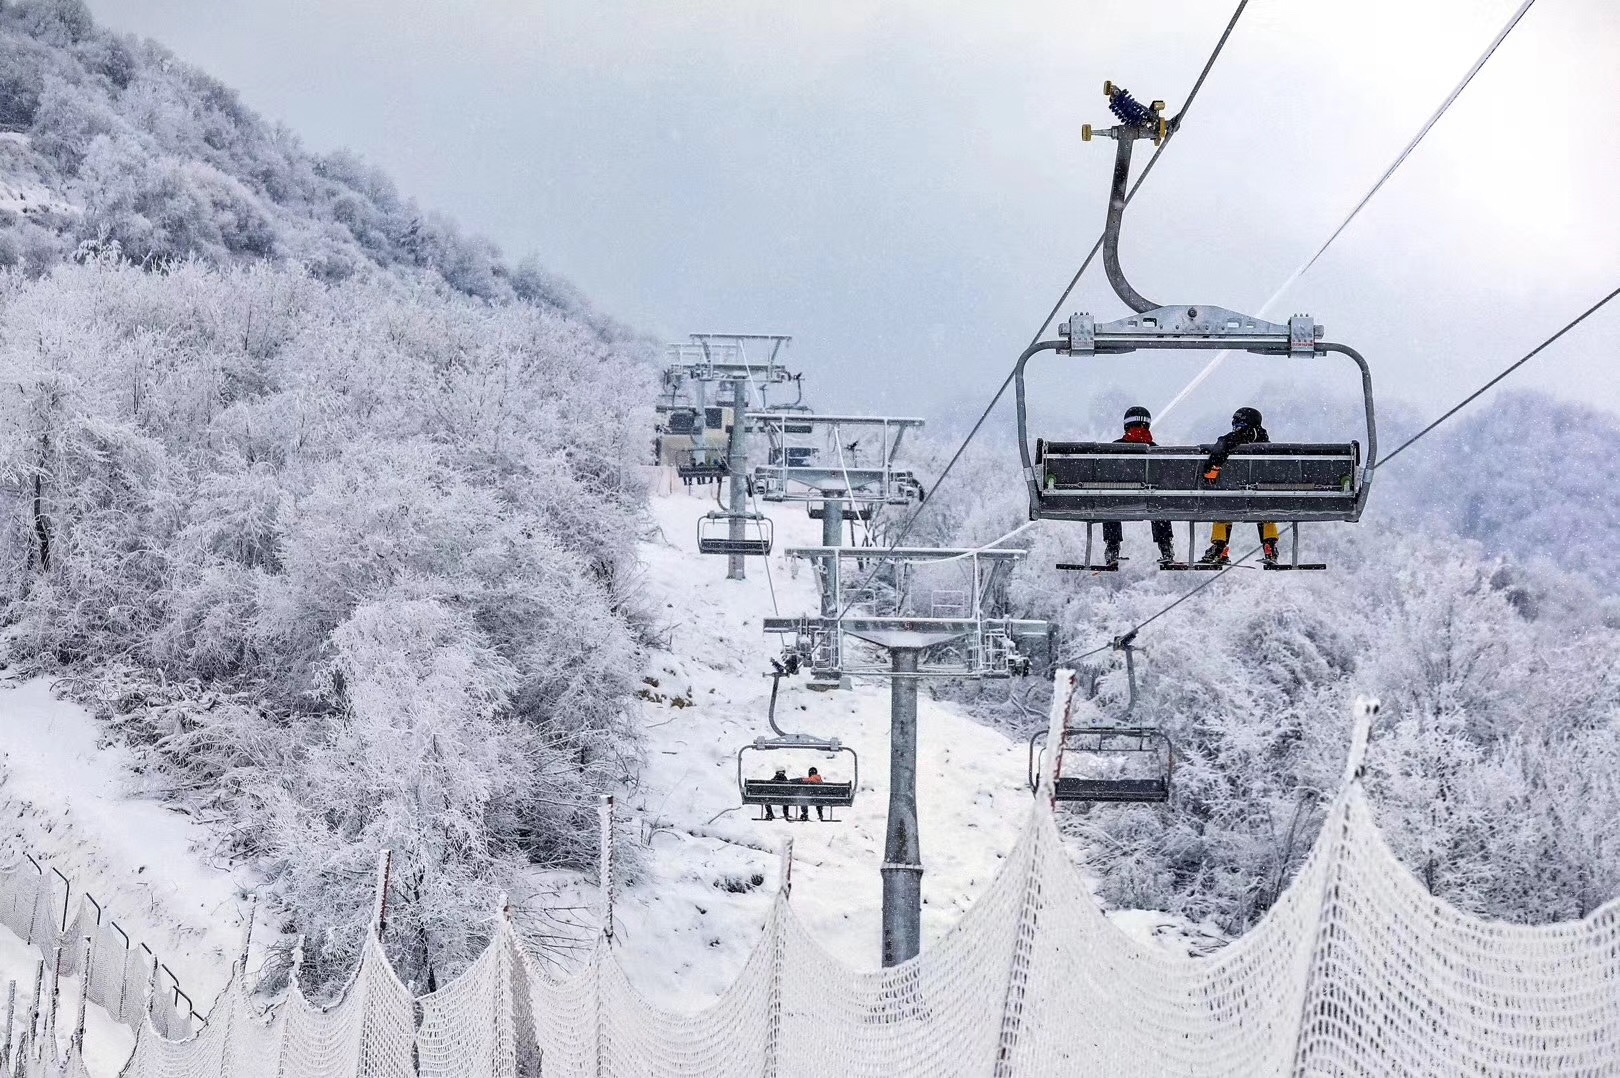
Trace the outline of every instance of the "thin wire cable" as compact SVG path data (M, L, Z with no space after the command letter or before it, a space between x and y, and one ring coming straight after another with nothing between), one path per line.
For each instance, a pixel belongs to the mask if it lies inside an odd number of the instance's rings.
M1178 133L1183 120L1188 113L1247 6L1248 0L1239 0L1219 39L1196 79L1181 110L1171 120L1168 131L1126 194L1125 205L1129 205L1163 153ZM936 493L1004 395L1014 378L1014 373L1010 372L934 482L930 493ZM1085 272L1101 249L1107 231L1099 236L1066 287L1030 340L1031 346L1039 342L1042 335L1070 296ZM903 524L897 536L867 576L867 583L888 561L888 554L901 545L923 512L924 504L920 502ZM840 618L847 611L847 607L840 611Z
M1535 0L1525 0L1439 107L1398 155L1373 186L1354 207L1338 227L1295 275L1295 278L1308 271L1406 160L1471 82L1531 7Z
M1374 464L1375 471L1454 415L1611 301L1620 293L1619 286L1573 319L1551 336L1472 393L1456 405Z
M1352 208L1330 235L1303 264L1292 273L1257 312L1257 317L1266 318L1280 299L1305 273L1309 271L1406 160L1461 94L1531 7L1535 0L1525 0L1456 86L1372 186ZM1173 398L1158 411L1158 418L1162 420L1210 377L1231 353L1231 349L1216 352L1205 367Z
M1386 454L1370 467L1375 471L1457 414L1464 408L1525 364L1620 295L1620 287L1616 287L1572 319L1555 332L1392 451ZM1127 631L1127 635L1141 630L1212 585L1257 553L1262 547L1256 546L1216 574ZM1072 661L1060 658L1057 662ZM1297 530L1297 522L1290 527Z

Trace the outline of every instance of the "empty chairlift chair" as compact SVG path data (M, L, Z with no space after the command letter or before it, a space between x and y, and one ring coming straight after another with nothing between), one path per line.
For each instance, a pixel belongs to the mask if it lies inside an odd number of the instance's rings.
M1134 631L1114 641L1112 647L1124 654L1129 696L1122 716L1113 722L1062 729L1055 749L1057 756L1052 765L1052 798L1054 802L1162 803L1169 799L1174 767L1174 746L1167 734L1155 727L1128 724L1135 711L1137 697ZM1041 730L1030 737L1028 782L1032 791L1038 791L1045 764L1047 730Z
M711 511L700 518L698 525L698 551L706 555L731 555L766 556L772 551L773 525L769 518L759 513L739 514ZM731 536L733 524L741 524L741 537Z
M1053 787L1053 800L1060 802L1106 802L1155 803L1168 801L1173 770L1173 746L1167 735L1157 729L1138 727L1093 727L1066 731ZM1117 773L1098 775L1072 772L1064 774L1066 762L1117 765Z

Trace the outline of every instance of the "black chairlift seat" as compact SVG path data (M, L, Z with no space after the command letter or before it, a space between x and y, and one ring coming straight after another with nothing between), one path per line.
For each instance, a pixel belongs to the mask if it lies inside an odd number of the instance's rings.
M831 808L852 806L859 779L859 759L856 751L834 739L824 739L802 734L784 734L776 737L761 737L738 750L737 757L737 779L741 803L745 806L787 806ZM785 749L807 751L847 756L851 779L844 782L805 782L801 777L783 781L772 778L749 778L744 775L748 753L769 752ZM827 822L837 822L835 816Z
M1168 800L1172 782L1174 755L1172 742L1162 731L1151 727L1091 727L1071 729L1065 732L1062 749L1064 757L1111 757L1130 756L1151 760L1153 770L1145 775L1093 777L1063 773L1060 765L1053 787L1053 801L1065 802L1162 803ZM1042 735L1037 733L1030 741L1030 783L1033 790L1037 785L1038 756L1036 746Z
M701 554L717 555L767 556L772 550L773 528L770 518L758 513L739 514L710 512L698 521L698 549ZM742 521L744 536L732 539L730 532L733 521Z
M854 506L844 502L841 511L842 519L849 521L853 520L870 521L873 514L873 505L865 504ZM808 515L810 519L821 520L826 517L825 502L808 502Z
M848 807L854 803L854 784L850 782L834 782L806 783L801 780L775 781L768 779L745 779L742 784L742 804L747 805L782 805L836 807Z
M1036 441L1035 463L1039 476L1036 513L1041 518L1086 521L1174 520L1248 522L1355 521L1362 508L1360 443L1259 443L1242 446L1231 452L1214 483L1204 477L1210 449L1202 446L1154 446L1132 443L1056 442Z
M1061 777L1056 780L1054 800L1066 802L1100 802L1155 803L1168 801L1170 783L1162 779L1093 779Z
M729 473L725 461L703 462L689 460L677 464L677 475L684 480L697 480L701 482L716 481L725 477Z

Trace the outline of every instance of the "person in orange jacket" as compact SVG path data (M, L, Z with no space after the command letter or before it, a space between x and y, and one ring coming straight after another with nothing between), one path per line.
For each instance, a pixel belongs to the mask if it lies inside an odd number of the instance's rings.
M1219 479L1223 466L1233 450L1242 445L1269 442L1269 435L1264 427L1262 414L1254 407L1241 407L1233 414L1231 432L1216 440L1205 466L1204 479L1212 484ZM1212 525L1211 545L1199 561L1204 565L1224 565L1230 562L1228 548L1231 526L1230 522L1217 522ZM1277 563L1279 531L1275 523L1265 522L1257 525L1262 541L1262 555L1265 562L1273 565Z
M1115 442L1156 445L1151 432L1151 413L1143 406L1133 406L1124 413L1124 435ZM1102 531L1104 544L1103 561L1106 566L1115 566L1119 562L1123 531L1120 521L1104 521ZM1160 551L1160 565L1173 564L1175 560L1172 526L1170 521L1151 521L1151 534Z
M824 781L817 768L812 766L808 770L807 774L801 781L807 784L820 784ZM815 807L818 821L825 822L824 806L818 803ZM807 822L809 817L809 808L806 804L801 809L800 822Z

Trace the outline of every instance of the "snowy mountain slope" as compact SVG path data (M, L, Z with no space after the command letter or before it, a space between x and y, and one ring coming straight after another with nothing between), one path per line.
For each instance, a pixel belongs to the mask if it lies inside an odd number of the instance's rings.
M31 141L28 135L17 132L0 132L0 215L13 214L23 217L54 213L61 214L78 214L79 209L56 192L31 157Z

